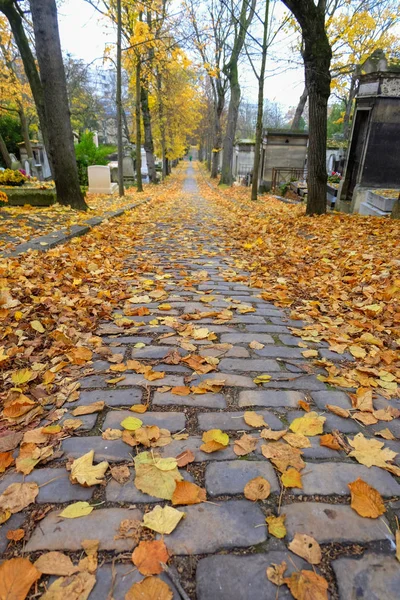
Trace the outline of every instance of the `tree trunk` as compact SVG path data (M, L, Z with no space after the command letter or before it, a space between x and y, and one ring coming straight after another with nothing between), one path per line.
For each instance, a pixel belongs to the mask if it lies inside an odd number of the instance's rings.
M158 70L157 77L157 82L158 104L158 112L160 132L160 137L162 153L162 180L164 180L168 174L167 169L166 146L166 136L164 118L164 110L162 92L162 75Z
M24 143L28 157L29 159L33 159L33 152L29 132L29 128L25 112L22 104L18 104L18 113L20 118L21 128L21 132L24 139Z
M144 147L146 154L146 159L150 183L157 183L157 178L155 166L154 147L151 125L151 119L148 96L148 91L143 85L141 88L141 103L144 131Z
M214 124L211 167L211 178L215 179L218 177L218 173L220 160L220 154L222 146L222 132L221 119L225 103L225 95L220 85L216 92L216 97L214 101Z
M232 66L228 77L230 84L230 99L228 111L228 117L225 135L223 145L223 158L220 183L231 186L233 182L232 166L233 160L233 153L235 137L240 101L241 91L239 83L238 74L237 61Z
M283 0L284 4L290 9L301 26L303 39L303 47L302 52L305 68L305 83L309 96L309 136L308 159L308 191L306 215L322 214L326 213L326 184L327 180L326 161L327 126L327 105L330 94L330 64L332 53L325 27L325 2L319 0L317 7L312 0Z
M31 8L37 56L41 78L50 147L50 153L53 166L58 202L63 205L69 205L76 209L83 210L87 209L79 183L73 136L70 119L66 82L60 42L57 18L57 10L55 0L31 0L30 4Z
M54 172L52 162L49 138L45 110L44 97L42 83L36 65L35 59L30 48L28 39L25 32L20 14L14 4L13 0L0 0L0 11L7 17L24 66L24 70L28 80L31 89L39 119L40 127L49 162L50 168L54 178Z
M264 83L268 43L268 28L269 6L269 0L266 0L266 4L264 24L263 40L262 47L262 56L260 72L258 82L258 103L256 129L255 149L252 179L251 200L256 201L258 196L258 184L260 160L263 129L263 116L264 94Z
M120 198L125 195L123 175L123 160L124 156L123 143L123 130L122 115L123 111L122 106L122 25L121 0L117 0L117 67L116 90L117 125L117 142L118 164L118 191Z
M295 113L291 126L291 130L298 130L300 126L300 121L303 114L306 103L307 102L308 94L307 88L305 87L300 97Z
M12 163L12 161L9 153L7 147L3 138L0 133L0 152L2 156L7 169L11 169Z
M142 165L141 160L141 66L140 57L138 54L137 58L136 73L136 160L137 182L137 192L143 192L142 176L141 169Z

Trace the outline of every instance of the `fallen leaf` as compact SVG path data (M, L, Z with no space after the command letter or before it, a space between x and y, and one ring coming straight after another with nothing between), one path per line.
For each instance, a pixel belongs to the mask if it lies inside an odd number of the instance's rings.
M125 429L129 431L135 431L135 430L140 428L143 424L143 423L140 419L133 417L127 417L121 422L121 426Z
M361 387L357 389L356 394L351 394L350 396L352 403L352 407L362 412L368 412L372 413L374 410L372 398L372 391L373 390Z
M65 576L69 576L77 571L77 567L74 566L70 558L62 552L52 551L44 554L39 557L34 564L34 565L41 573L49 575Z
M387 461L392 461L398 454L388 448L383 448L384 443L374 439L366 439L362 433L358 433L352 440L348 438L349 444L355 449L348 456L353 457L360 463L368 467L376 466L386 469L391 465L388 465Z
M362 480L359 478L353 482L348 484L351 494L351 506L361 517L377 518L386 511L382 498L378 491Z
M281 442L276 442L274 443L270 443L262 446L261 449L262 454L272 462L281 472L285 472L289 466L291 466L298 470L304 469L305 464L301 457L302 453L300 449L294 448Z
M135 464L135 477L134 484L139 490L154 497L170 500L174 493L177 481L182 481L182 477L178 470L176 459L162 459L155 457L150 452L144 452L139 454L134 458Z
M246 411L243 416L245 423L250 426L255 428L264 427L268 425L265 421L263 416L256 413L257 412L251 411Z
M285 537L287 533L285 525L285 515L283 514L279 516L270 515L270 516L266 517L266 522L268 526L268 530L271 535L277 538L281 539Z
M29 369L22 369L17 371L16 371L11 374L11 379L14 385L17 386L23 385L23 384L28 382L31 378L34 372Z
M400 563L400 529L397 529L395 534L396 552L396 558Z
M260 433L260 437L264 439L269 440L276 441L282 438L287 433L287 429L283 430L279 430L263 429Z
M328 600L328 584L325 578L313 572L313 571L302 570L294 572L291 576L284 579L284 583L288 586L295 600Z
M3 525L11 516L11 512L8 510L7 509L5 510L1 508L0 509L0 525Z
M176 457L178 467L183 467L192 462L195 460L195 456L191 450L185 450Z
M387 440L395 440L396 438L388 428L384 428L386 429L380 430L375 432L374 436L379 436Z
M161 534L170 534L177 526L181 519L185 517L185 513L177 510L169 506L160 507L158 504L154 509L147 513L143 517L143 524L144 526Z
M234 453L238 456L244 456L254 451L258 444L258 439L246 434L243 434L241 438L240 438L234 442Z
M83 421L79 419L66 419L63 423L63 429L73 431L79 428L83 423Z
M300 448L307 448L311 447L311 443L307 436L304 435L299 433L288 433L283 436L283 438L287 443L293 447Z
M326 408L331 412L336 415L345 418L349 418L351 417L351 413L347 410L335 405L326 404Z
M13 457L12 452L1 452L0 455L0 473L2 473L14 462L14 458Z
M85 487L96 485L104 482L104 476L109 466L108 462L104 461L96 465L93 464L94 455L94 451L92 450L79 458L74 460L71 467L70 479L72 483L78 483Z
M284 574L287 568L287 563L284 561L279 565L272 563L266 570L266 574L268 579L274 584L278 586L283 585L284 579Z
M130 478L130 471L127 465L122 465L120 466L115 466L111 467L110 471L112 478L122 485L126 483Z
M272 377L271 375L267 374L261 374L259 375L253 379L253 382L257 385L261 385L270 381Z
M74 416L80 416L93 413L100 412L104 409L105 403L104 401L98 401L88 405L79 406L70 413Z
M326 434L321 436L320 435L319 441L321 446L324 446L334 450L341 450L341 446L340 445L336 439L332 434Z
M156 541L141 541L132 554L132 561L133 563L141 574L147 576L160 574L164 571L161 563L167 563L169 556L168 551L163 540Z
M249 346L250 348L255 350L259 350L263 348L264 348L264 344L261 343L255 340L251 342L250 341Z
M173 597L173 593L170 587L160 579L156 577L147 577L141 581L132 585L132 586L125 595L125 600L172 600Z
M172 496L171 502L174 506L179 505L191 505L200 503L206 501L206 490L200 487L193 483L184 480L182 481L176 482L176 487Z
M190 393L190 388L187 386L176 386L178 387L174 387L171 389L171 393L180 396L188 396Z
M40 333L44 333L45 331L44 327L43 326L40 321L36 320L34 320L30 322L31 328Z
M0 596L1 600L25 600L31 587L41 576L41 572L26 558L14 558L4 561L0 566Z
M18 529L14 530L8 530L6 537L9 540L14 541L16 542L21 540L25 535L25 531L22 529Z
M129 410L135 413L143 414L144 413L147 411L148 407L147 405L139 404L135 404L137 405L132 405Z
M318 415L316 412L310 412L305 415L301 417L294 419L290 425L291 431L307 436L315 436L323 433L323 428L326 418Z
M89 503L84 501L80 501L67 506L59 515L60 517L65 518L77 518L89 515L93 511L93 507L89 505Z
M281 480L283 485L287 488L298 488L302 489L302 481L300 472L295 469L291 467L284 472L281 476Z
M310 404L304 400L299 400L298 403L299 408L300 408L306 412L310 412L311 410Z
M4 492L0 496L0 510L11 512L13 514L19 512L34 502L39 492L39 488L36 482L26 482L24 483L14 483L8 486Z
M310 350L306 350L301 353L305 358L309 358L316 357L318 356L318 352L317 350L309 349Z
M289 543L288 548L293 552L302 558L306 560L311 564L319 564L322 559L322 554L321 549L317 541L312 537L305 534L296 533L292 541Z
M244 490L244 496L249 500L255 501L268 499L271 491L271 487L269 483L265 478L261 477L257 477L252 479L245 485Z
M116 440L122 438L122 431L118 429L114 429L108 428L106 430L102 432L102 439L108 440L111 441Z
M215 442L223 446L228 446L229 442L229 438L228 434L224 433L219 429L213 429L207 431L203 433L202 437L202 441L206 443L211 442Z
M62 577L57 579L50 585L45 593L41 596L41 600L87 600L96 582L95 575L86 571L84 571L68 577Z

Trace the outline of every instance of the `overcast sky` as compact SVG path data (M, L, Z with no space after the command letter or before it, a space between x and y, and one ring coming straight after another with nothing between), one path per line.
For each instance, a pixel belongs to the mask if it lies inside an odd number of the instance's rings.
M114 41L115 34L107 25L107 20L100 15L96 10L83 0L64 0L59 9L59 23L61 40L63 51L71 53L74 57L83 59L87 62L91 62L102 57L105 45ZM292 54L283 35L278 47L273 54L279 53L283 62L279 62L278 69L285 72L267 77L265 84L265 95L269 100L279 102L285 111L291 106L296 105L303 88L304 80L302 67L293 68L293 64L289 64ZM243 65L241 68L242 98L256 103L257 97L257 84L250 68ZM276 61L268 60L267 69L270 75L277 66ZM101 59L96 63L101 66Z

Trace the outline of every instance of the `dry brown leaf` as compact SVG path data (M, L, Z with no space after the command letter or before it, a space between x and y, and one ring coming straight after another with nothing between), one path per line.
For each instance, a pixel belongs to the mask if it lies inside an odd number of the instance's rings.
M207 453L212 453L217 451L222 450L227 448L227 446L218 442L212 440L210 441L202 444L199 449L204 452Z
M78 483L83 486L87 487L100 484L104 482L104 476L109 466L108 462L104 461L96 465L93 464L94 455L94 451L92 450L72 462L71 468L70 479L72 483Z
M191 505L200 503L206 501L206 490L200 487L193 483L183 480L185 481L179 481L176 483L176 487L171 499L172 505Z
M351 506L361 517L377 518L386 511L382 498L378 491L362 480L359 478L353 482L348 484L351 494Z
M310 412L311 410L310 404L304 400L299 400L298 403L299 408L300 408L306 412Z
M176 457L177 465L179 467L183 467L192 462L195 460L195 456L191 450L185 450Z
M9 540L16 542L20 541L25 535L25 531L22 529L17 529L15 530L8 530L6 537Z
M326 408L331 412L336 415L345 418L349 418L351 417L351 413L347 410L335 405L326 404Z
M7 511L13 514L19 512L35 501L39 491L38 485L34 482L27 482L25 483L14 483L7 487L5 491L0 496L0 510Z
M113 441L122 438L122 431L118 429L114 429L108 428L102 433L102 439L104 439L109 441Z
M384 448L384 443L374 439L366 439L363 434L359 433L352 440L348 438L349 443L354 449L348 456L353 457L360 463L368 467L377 466L387 470L390 466L387 461L392 461L398 454L388 448Z
M14 462L14 458L13 457L12 452L1 452L0 455L0 473L2 473Z
M270 459L273 464L277 467L280 472L285 472L290 465L299 471L305 467L305 463L301 457L302 453L300 449L294 448L281 442L272 443L266 444L261 447L261 451L265 458Z
M324 446L334 450L341 450L341 446L340 445L336 439L332 434L326 434L321 436L320 435L319 441L321 446Z
M155 575L162 573L163 571L162 563L166 564L169 557L168 551L163 540L156 541L141 541L132 554L132 561L142 575L148 576Z
M356 395L352 394L350 396L352 403L352 407L362 412L368 412L372 413L374 410L372 398L372 390L367 388L361 387L357 389Z
M302 558L306 560L311 564L319 564L322 559L322 554L321 549L317 541L312 537L305 534L296 533L295 536L288 546L289 550L290 550Z
M24 600L28 594L31 587L41 576L41 572L26 558L14 558L3 562L0 566L0 596L1 600Z
M287 443L293 447L300 448L307 448L311 447L311 443L307 436L303 435L299 433L288 433L283 436L283 438Z
M62 552L52 551L44 554L39 557L34 564L34 565L41 573L50 575L65 576L69 576L77 571L77 567L74 566L70 558Z
M87 600L96 582L96 579L94 575L85 571L73 575L69 577L62 577L55 580L49 587L45 593L41 596L41 600Z
M353 413L352 418L357 421L362 423L362 424L367 426L370 425L376 424L379 420L373 416L374 415L369 412L359 412L361 411Z
M190 388L187 386L176 386L171 389L171 393L180 396L188 396L190 393Z
M284 579L284 583L288 586L295 600L328 600L328 584L326 579L312 571L303 570L294 572L291 576Z
M263 348L264 348L264 344L261 343L255 340L251 342L250 341L249 346L250 348L255 350L259 350Z
M269 482L265 478L261 477L257 477L252 479L245 485L244 490L244 496L249 500L253 501L264 500L268 498L271 491L271 487Z
M400 562L400 529L397 529L395 534L396 550L396 557L399 562Z
M235 440L233 449L235 454L238 456L244 456L252 452L256 449L258 443L258 439L254 438L247 434L243 434L238 440Z
M173 592L169 586L159 578L152 576L154 577L148 577L137 583L133 584L126 594L125 596L125 600L172 600L173 596Z
M105 405L105 401L97 401L89 405L86 405L80 406L73 410L71 414L74 416L79 416L83 415L90 414L102 411Z
M115 466L111 467L110 471L112 478L122 485L126 483L130 478L130 471L127 465L122 465L120 466Z
M276 441L280 439L286 434L288 430L287 429L283 430L279 430L263 429L260 433L260 437L264 439L269 440Z
M377 436L381 437L387 440L394 440L396 439L392 432L387 428L384 429L379 431L376 431L374 435Z
M284 561L279 565L272 563L266 570L266 574L268 579L274 584L278 586L283 585L284 581L284 574L287 568L287 563Z
M253 411L245 411L244 415L243 416L245 423L250 426L255 428L266 427L267 425L262 415L260 415Z

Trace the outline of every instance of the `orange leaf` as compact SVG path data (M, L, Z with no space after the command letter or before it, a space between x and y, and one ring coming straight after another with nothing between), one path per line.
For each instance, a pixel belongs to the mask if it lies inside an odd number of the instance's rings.
M257 477L252 479L245 485L244 492L244 496L248 499L254 501L260 500L264 500L269 497L271 489L270 483L266 479L262 477Z
M12 452L1 452L0 455L0 473L2 473L14 462L14 458L13 457Z
M325 578L316 574L313 571L303 570L294 572L291 576L284 579L284 583L288 586L295 600L328 600L328 584Z
M142 575L148 576L151 575L156 575L162 573L163 569L160 563L167 563L169 556L168 551L163 540L159 540L157 541L141 541L132 554L132 561Z
M335 437L331 434L327 434L320 436L319 440L321 446L324 446L334 450L340 450L341 448Z
M14 530L9 530L6 535L7 539L10 540L17 542L23 538L25 534L25 531L22 529L18 529Z
M172 503L175 507L175 505L191 505L200 503L206 501L206 491L202 488L193 483L183 480L185 481L177 481L175 490L172 496Z
M377 518L386 511L382 498L378 491L359 478L353 482L348 484L351 494L351 506L361 517Z
M0 590L1 598L7 600L25 600L33 583L41 577L41 573L36 568L27 558L14 558L3 562L0 566Z
M190 463L194 461L195 457L192 451L190 450L185 450L176 457L178 467L183 467Z
M133 584L126 594L125 596L125 600L172 600L173 596L173 593L171 589L167 584L157 577L147 577L140 582Z

